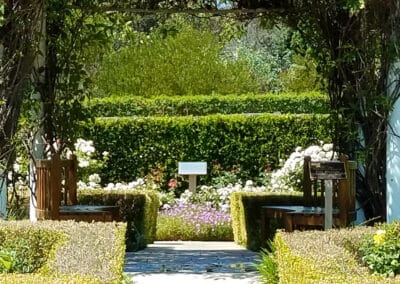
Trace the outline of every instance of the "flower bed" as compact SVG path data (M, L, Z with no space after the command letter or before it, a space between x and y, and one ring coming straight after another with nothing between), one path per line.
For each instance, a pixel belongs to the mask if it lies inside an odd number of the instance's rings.
M221 211L206 205L186 203L178 203L175 206L161 210L158 217L157 239L162 240L216 240L221 241L233 239L231 224L231 218L229 213Z

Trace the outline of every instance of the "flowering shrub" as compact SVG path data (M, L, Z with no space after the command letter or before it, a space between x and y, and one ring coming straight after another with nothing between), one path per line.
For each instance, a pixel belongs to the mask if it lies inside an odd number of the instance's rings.
M195 193L185 190L181 195L178 201L182 203L204 204L220 210L228 212L230 209L230 195L234 192L244 191L247 192L284 191L290 191L301 190L302 186L304 156L311 156L311 160L325 160L336 159L337 155L333 151L333 144L322 144L322 146L313 145L303 150L299 146L284 163L282 168L268 174L270 177L264 179L267 183L261 186L257 186L252 180L249 180L243 185L234 173L224 172L220 178L214 178L211 186L203 185L199 187ZM170 193L160 193L160 201L162 206L172 206L176 204L176 200L174 194Z
M157 239L162 240L232 240L233 236L231 225L231 218L229 213L221 211L206 205L186 203L181 202L170 208L164 209L159 212L157 230Z
M78 165L79 169L78 172L80 179L80 183L88 183L89 187L93 187L97 184L100 184L101 180L100 176L97 173L101 170L108 158L109 153L105 151L101 154L101 159L96 159L95 154L96 150L91 140L85 140L79 137L74 145L75 149L75 153L77 157L78 161Z
M373 235L368 235L361 243L359 250L362 258L362 262L368 266L373 272L384 274L388 276L394 276L400 273L400 222L398 221L391 224L382 224Z
M281 169L274 171L271 175L271 182L269 186L268 185L268 190L275 191L297 191L302 189L303 170L304 158L306 156L310 156L312 160L328 160L337 159L337 155L333 151L333 144L322 144L322 146L314 145L310 146L303 151L301 147L297 147L295 150L284 163Z
M185 191L180 197L179 201L182 203L187 203L204 204L223 211L229 211L230 207L230 197L231 193L240 191L253 192L261 192L266 190L266 186L255 186L252 180L247 180L244 186L238 183L234 184L236 185L229 184L225 187L217 188L213 186L200 186L199 190L194 193L188 190Z

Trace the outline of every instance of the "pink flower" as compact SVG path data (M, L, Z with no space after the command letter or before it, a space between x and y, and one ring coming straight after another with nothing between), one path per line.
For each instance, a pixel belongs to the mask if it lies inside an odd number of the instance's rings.
M168 187L171 188L178 186L177 185L177 181L173 179L171 179L168 183Z

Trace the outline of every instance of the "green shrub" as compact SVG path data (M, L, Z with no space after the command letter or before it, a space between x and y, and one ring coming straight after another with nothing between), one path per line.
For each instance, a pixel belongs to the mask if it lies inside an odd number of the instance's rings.
M159 203L158 196L155 191L148 190L144 191L124 190L80 190L78 194L78 204L95 205L117 205L120 209L119 214L122 221L127 223L126 240L126 249L129 251L133 251L144 247L148 244L153 242L156 238L156 228Z
M36 272L47 262L51 255L60 245L65 240L65 236L60 232L52 230L44 230L30 226L23 229L14 227L7 223L4 223L4 225L0 227L0 251L2 255L2 259L6 261L0 271L11 272L29 273ZM7 260L9 262L9 266L7 270Z
M278 271L278 267L276 262L274 258L274 251L269 251L265 249L263 249L260 255L261 259L259 263L257 265L258 272L259 270L261 283L270 284L274 284L279 283Z
M121 48L103 59L95 79L99 91L98 96L122 92L146 97L156 95L210 94L214 92L222 94L257 91L258 85L252 77L247 64L241 60L230 61L224 60L219 56L223 46L218 41L218 37L210 32L197 30L189 26L185 26L175 33L165 37L163 34L151 33L140 41Z
M359 259L350 247L357 247L359 242L362 237L371 232L371 228L363 227L356 228L324 231L309 231L289 233L280 232L276 234L273 244L275 248L274 257L278 267L278 271L279 283L298 283L303 284L316 283L399 283L400 278L386 278L382 276L370 274L367 268L361 265Z
M217 165L220 171L241 168L240 178L249 179L256 177L268 167L277 167L280 159L284 159L298 146L305 146L317 143L321 140L329 142L331 133L328 115L284 115L264 114L262 115L216 115L201 117L164 117L132 118L110 118L98 119L92 124L87 124L86 137L94 141L99 153L106 151L110 153L106 164L101 174L103 182L130 181L145 176L155 169L159 170L163 176L163 182L167 183L172 178L176 178L178 161L207 161L209 172L213 173L213 166ZM212 179L213 175L207 175L207 179Z
M199 116L212 114L257 113L271 113L275 112L286 113L329 113L329 104L327 96L316 92L310 92L308 93L263 94L224 95L226 96L216 95L171 96L161 96L146 98L129 95L116 96L116 95L104 98L94 98L86 102L86 106L93 117L135 116L175 116L194 115Z
M12 273L0 274L0 283L120 283L123 278L123 268L125 257L125 239L126 225L121 223L106 223L100 222L92 223L68 221L42 221L34 223L27 221L7 221L1 223L0 232L2 249L7 248L12 251L18 252L18 247L23 247L22 253L25 268L35 266L35 270L20 272L34 272L34 274L21 275Z
M362 256L362 260L372 271L389 276L394 276L400 274L400 222L399 221L389 224L381 224L374 233L366 236L361 243L359 250Z
M125 258L125 244L126 224L111 222L96 222L92 223L68 221L60 222L49 222L51 226L63 232L67 235L68 241L56 252L54 260L49 262L47 266L43 271L51 275L71 275L78 274L84 276L89 276L98 279L103 283L119 283L123 278L123 269Z
M234 237L234 241L238 244L244 246L249 249L256 251L260 249L260 247L267 247L267 240L272 237L274 228L266 228L266 236L262 236L261 227L262 229L262 211L261 206L268 205L302 205L303 197L298 193L288 194L290 193L280 193L268 192L262 193L240 192L234 192L231 196L231 207L232 225Z

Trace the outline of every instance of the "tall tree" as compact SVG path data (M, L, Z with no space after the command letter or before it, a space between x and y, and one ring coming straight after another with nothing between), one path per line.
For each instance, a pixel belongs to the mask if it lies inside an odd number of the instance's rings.
M17 129L17 124L24 95L24 88L29 80L36 55L38 42L40 37L42 9L43 7L43 0L7 0L3 2L4 13L0 23L0 126L0 160L2 165L9 163L9 159L13 151L12 139Z
M398 49L392 35L399 32L399 0L393 0L309 0L273 1L245 0L238 3L238 7L251 8L264 8L273 9L275 13L301 32L308 45L314 50L314 55L320 64L321 70L329 81L329 94L335 126L333 130L334 141L338 151L347 154L364 162L365 166L361 188L358 192L359 198L366 203L366 214L368 218L376 218L385 219L386 215L386 182L385 178L386 168L386 137L388 126L388 115L399 96L399 82L395 79L395 91L389 94L387 84L388 75L391 64L397 60L399 56Z

